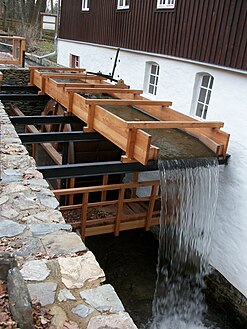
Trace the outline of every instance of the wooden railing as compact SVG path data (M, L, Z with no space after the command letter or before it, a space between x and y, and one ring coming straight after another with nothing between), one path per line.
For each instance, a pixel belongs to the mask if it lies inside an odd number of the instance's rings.
M10 58L1 58L0 56L0 64L10 64L24 66L25 49L26 45L26 39L22 37L16 36L11 37L2 35L1 37L0 35L0 42L8 42L8 43L12 49L12 54Z
M148 231L152 225L159 225L160 209L160 198L159 187L160 181L155 181L135 182L87 187L74 188L54 190L53 192L58 198L62 196L80 196L80 203L59 207L64 214L68 211L80 211L80 221L76 221L71 223L74 228L80 227L82 237L108 233L114 233L117 237L120 231L138 228L144 228ZM138 197L136 193L139 188L146 188L146 197ZM97 193L101 195L95 200L91 201L91 195ZM107 194L115 190L115 195L107 199ZM94 218L90 218L90 210L94 209Z

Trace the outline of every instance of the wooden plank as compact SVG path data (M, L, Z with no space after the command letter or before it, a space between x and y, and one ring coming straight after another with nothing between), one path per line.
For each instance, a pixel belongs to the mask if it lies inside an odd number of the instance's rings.
M164 101L156 101L145 99L87 99L86 102L87 104L104 105L144 105L161 106L159 105L166 106L171 106L172 104L172 102Z
M86 237L89 236L99 235L102 234L113 233L115 228L114 224L112 224L110 225L100 226L96 227L86 228ZM120 224L119 232L120 231L131 230L133 229L144 228L145 224L145 219L141 220L139 220L128 222L124 222ZM151 223L150 226L159 225L159 217L151 219Z
M128 121L126 126L130 129L149 129L153 128L160 129L164 129L179 128L177 129L184 128L195 128L193 127L200 128L216 128L218 129L224 126L224 122L220 122L198 121Z

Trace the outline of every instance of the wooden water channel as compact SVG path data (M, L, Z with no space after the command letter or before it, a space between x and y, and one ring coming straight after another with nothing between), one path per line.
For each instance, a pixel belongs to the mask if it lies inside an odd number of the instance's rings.
M30 67L30 86L38 86L40 95L48 95L53 99L45 110L43 114L64 116L68 118L79 118L85 125L79 133L82 139L90 138L93 134L98 133L107 140L122 150L117 162L100 162L79 165L71 164L67 156L64 161L54 143L43 144L57 165L71 166L71 174L67 174L61 177L59 189L54 190L55 195L62 201L61 211L65 214L74 211L78 213L78 219L71 224L76 228L80 227L82 237L107 233L118 235L120 231L141 228L150 229L150 227L159 223L160 205L159 180L147 181L139 181L138 172L155 169L153 165L149 168L150 163L157 165L159 154L159 147L152 144L152 135L148 133L149 129L162 130L179 130L194 137L201 142L219 158L225 159L229 139L229 135L221 130L223 123L200 121L180 113L171 108L172 104L170 101L157 101L149 100L141 96L143 90L132 90L121 81L115 84L107 82L107 77L95 74L89 74L83 69L40 67ZM111 106L117 109L124 106L144 114L144 120L134 118L130 120L124 119L122 115L110 110ZM76 186L75 177L92 177L90 170L101 180L100 184L91 183L86 186ZM121 175L115 183L110 180L111 174L124 174L133 173L132 182L123 182ZM34 134L39 132L34 125L28 125L26 129ZM45 125L45 133L56 134L52 130L52 125ZM149 192L144 196L140 196L138 191L145 189ZM71 126L63 125L62 129L66 128L67 132L72 130ZM89 98L93 95L100 95L99 98ZM77 175L73 176L73 170L77 170ZM71 146L71 142L67 143Z

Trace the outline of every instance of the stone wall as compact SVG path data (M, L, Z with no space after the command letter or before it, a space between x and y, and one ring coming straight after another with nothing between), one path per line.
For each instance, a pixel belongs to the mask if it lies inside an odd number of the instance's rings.
M29 82L29 77L30 73L28 69L24 68L1 68L1 72L3 73L3 77L2 84L15 85L27 85Z
M22 144L4 109L1 104L0 109L1 143L0 220L0 253L6 252L15 257L21 273L27 285L32 301L37 301L53 315L52 323L55 328L63 328L64 323L73 324L73 328L84 328L91 329L108 328L131 329L136 327L123 306L112 286L108 284L101 285L105 280L105 275L92 253L86 247L79 235L73 232L71 226L67 224L59 210L59 205L42 174L35 169L35 160L28 155L27 150Z
M13 85L24 86L28 85L30 78L30 73L29 69L15 68L8 68L2 69L1 67L1 71L3 75L3 79L1 82L2 85ZM19 101L15 101L15 105L26 115L40 115L40 113L44 110L46 103L46 101L42 100L36 100L34 101L27 101L23 102ZM9 103L10 102L6 103L5 108L6 112L10 115L12 114L9 107ZM21 92L24 93L26 92Z
M207 287L206 291L206 297L208 302L213 305L214 309L217 308L218 313L221 314L221 317L230 320L234 327L240 329L247 329L247 301L245 296L243 295L218 272L219 271L214 270L213 273L206 277L206 283Z

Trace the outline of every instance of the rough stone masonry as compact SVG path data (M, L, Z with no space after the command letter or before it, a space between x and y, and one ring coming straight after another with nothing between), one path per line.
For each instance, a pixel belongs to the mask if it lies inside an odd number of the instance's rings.
M1 163L0 202L0 254L6 252L14 256L22 277L26 283L32 302L38 301L53 315L52 322L55 328L63 328L65 321L74 321L79 328L96 329L102 328L137 329L129 315L125 312L124 308L113 287L108 284L102 284L105 280L105 275L92 253L86 247L79 236L73 232L71 226L65 223L63 216L58 209L59 205L42 174L35 169L35 162L21 142L1 103L0 106L0 133L1 137L0 150Z

